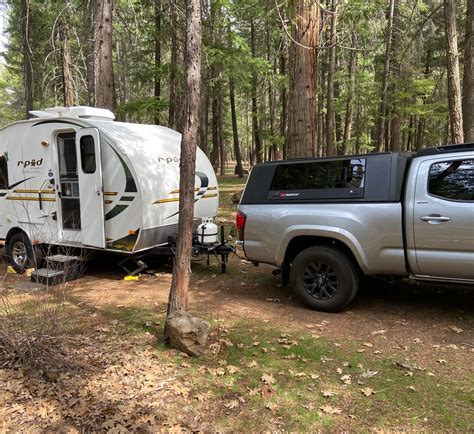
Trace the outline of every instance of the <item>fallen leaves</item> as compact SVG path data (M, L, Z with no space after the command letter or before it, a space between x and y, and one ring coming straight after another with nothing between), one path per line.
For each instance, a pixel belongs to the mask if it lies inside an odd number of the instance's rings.
M346 385L350 385L352 383L352 379L351 375L347 374L345 375L344 375L339 379Z
M324 397L331 397L336 395L336 393L334 391L330 390L324 390L326 391L322 391L323 398Z
M360 389L363 395L367 397L371 396L371 395L375 394L375 392L372 388L368 387L367 387Z
M327 414L336 415L342 414L342 410L336 407L333 407L329 405L325 405L320 407L320 410Z
M263 374L261 378L261 381L266 384L269 385L271 385L275 383L276 382L275 378L271 375L267 374Z
M459 334L459 333L463 333L464 330L454 325L450 325L449 328L452 331Z

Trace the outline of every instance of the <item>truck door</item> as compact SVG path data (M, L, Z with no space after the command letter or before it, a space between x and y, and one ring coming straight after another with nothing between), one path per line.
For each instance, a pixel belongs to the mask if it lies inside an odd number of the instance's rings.
M416 258L418 269L416 274L434 277L456 279L474 279L474 159L460 156L453 158L440 157L428 160L420 164L418 171L416 183L413 223Z
M81 228L83 245L100 248L105 248L105 227L104 210L103 187L100 145L100 137L97 128L85 128L78 131L76 135L76 148L77 152L80 204Z

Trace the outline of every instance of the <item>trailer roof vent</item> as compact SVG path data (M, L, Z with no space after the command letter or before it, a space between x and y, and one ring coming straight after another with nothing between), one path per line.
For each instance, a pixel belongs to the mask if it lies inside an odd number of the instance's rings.
M105 109L92 107L82 106L75 107L59 107L47 108L43 110L34 110L29 112L34 116L40 118L72 117L80 118L84 118L113 121L115 118L114 114L109 110Z

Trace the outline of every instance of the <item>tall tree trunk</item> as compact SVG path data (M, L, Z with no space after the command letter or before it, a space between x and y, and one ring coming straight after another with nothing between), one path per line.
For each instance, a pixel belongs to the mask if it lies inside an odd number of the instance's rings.
M154 71L154 96L156 101L159 102L161 99L161 53L162 49L161 44L161 15L162 13L161 0L155 0L154 4L155 22L155 41L154 62L155 66ZM154 124L160 124L160 119L158 113L155 113L154 120Z
M351 50L350 55L348 70L348 86L345 117L344 130L343 143L345 150L345 154L349 153L351 148L350 144L352 133L353 105L353 98L355 86L355 79L356 67L357 55L356 51L357 41L357 35L354 27L351 33L351 44L353 49Z
M460 82L459 59L457 35L455 0L444 0L445 33L446 39L447 72L448 80L448 102L450 117L450 121L451 139L453 143L463 143L464 137L462 119L461 88Z
M388 89L390 69L390 58L392 50L391 50L393 27L394 12L395 4L398 0L390 0L388 18L386 42L384 68L382 85L377 123L377 141L376 145L379 152L381 152L385 149L386 125L387 102L388 94Z
M229 83L229 91L232 123L233 137L234 150L236 161L236 165L235 172L241 179L244 175L243 174L242 159L239 140L238 137L238 130L236 110L235 101L235 87L233 78L231 76Z
M466 21L466 36L465 41L464 64L463 97L463 118L464 140L466 142L474 142L474 5L472 0L467 0Z
M393 84L391 88L392 100L391 108L392 116L390 130L390 150L394 152L399 152L401 149L401 125L402 121L401 117L400 108L401 103L398 100L397 93L402 79L401 72L401 58L400 60L401 40L402 36L401 31L400 2L397 0L395 2L393 16L393 25L391 49L391 74Z
M328 67L327 88L326 126L326 134L327 156L333 156L337 154L337 150L335 140L335 124L334 101L334 83L336 67L336 54L337 32L338 6L338 0L332 0L332 14L331 21L330 40L329 63Z
M62 78L63 88L63 103L65 107L68 107L76 105L76 99L73 80L71 52L69 42L69 27L66 20L62 18L60 25L61 53Z
M219 98L218 103L218 117L219 121L218 126L218 143L220 158L220 175L223 176L225 175L226 165L225 142L224 140L223 119L223 103L222 98Z
M204 153L209 157L208 150L208 140L209 118L209 92L208 88L204 84L205 80L204 79L202 93L203 93L201 115L201 123L199 131L200 133L200 137L199 146Z
M210 156L211 163L216 173L219 166L219 112L218 108L219 102L219 96L217 92L217 86L215 85L213 86L212 105L212 150Z
M201 18L201 5L200 0L187 0L187 7L185 80L184 121L183 134L181 146L180 175L180 190L178 236L168 307L168 315L187 310L188 295L194 212L194 196L196 155L201 104L201 57L202 41Z
M94 70L95 62L95 57L94 53L95 47L95 38L93 20L93 9L92 0L84 0L83 9L83 36L85 52L86 75L87 91L87 102L89 106L95 106L95 74Z
M293 18L292 39L290 43L288 73L289 71L288 120L286 139L287 153L288 158L311 156L315 155L317 129L316 116L316 109L317 97L315 89L317 73L316 66L319 29L320 12L319 5L311 0L290 0Z
M280 96L281 114L280 123L280 134L283 139L286 135L287 117L287 88L285 84L281 85ZM280 62L279 69L280 76L286 76L287 54L288 47L287 40L285 36L281 37L280 58ZM283 144L283 159L287 158L286 157L286 146L287 145ZM285 16L282 17L285 19Z
M105 108L113 111L115 107L115 91L113 70L112 47L112 21L114 5L114 0L94 0L94 22L95 44L95 79L96 107Z
M22 45L23 55L23 79L24 85L25 105L26 119L32 118L31 117L30 111L33 110L33 91L32 68L32 63L30 45L30 4L29 0L21 0L20 8L21 18Z
M169 74L169 100L168 123L168 128L176 128L176 101L177 97L176 86L176 81L178 62L178 48L177 31L178 33L177 24L177 7L175 2L170 2L171 24L171 49L170 47L171 54Z
M257 76L256 72L252 72L252 123L253 137L255 149L255 158L257 164L262 163L262 145L260 136L258 115L257 96ZM253 58L256 58L256 36L254 20L252 17L250 21L251 31L251 53Z

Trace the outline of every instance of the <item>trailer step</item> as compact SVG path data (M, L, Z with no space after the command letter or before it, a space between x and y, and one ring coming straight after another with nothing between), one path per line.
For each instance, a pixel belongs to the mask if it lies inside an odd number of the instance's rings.
M57 254L45 257L45 267L41 269L32 272L31 281L37 283L41 283L49 285L55 285L77 279L84 272L84 262L82 257Z
M46 267L42 269L34 270L31 274L31 282L42 284L48 286L52 286L57 285L65 281L65 275L64 271L47 269Z

